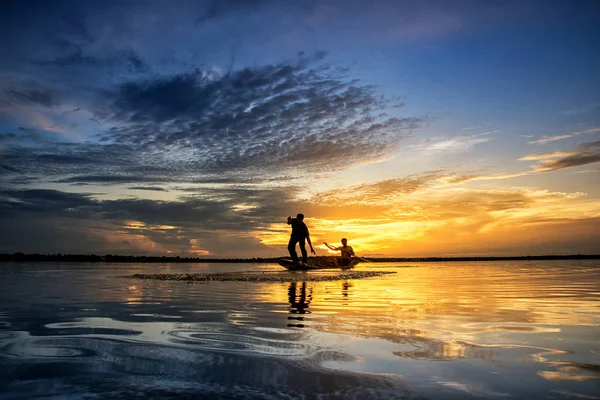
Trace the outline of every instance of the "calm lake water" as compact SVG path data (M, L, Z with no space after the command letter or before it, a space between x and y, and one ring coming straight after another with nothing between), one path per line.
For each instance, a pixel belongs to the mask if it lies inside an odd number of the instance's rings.
M413 398L450 399L493 398L600 399L600 262L578 261L359 264L357 270L395 270L396 274L360 280L288 283L155 281L120 278L135 273L281 271L281 267L271 264L0 264L0 397L4 399L41 398L225 398L258 399L305 398L376 399Z

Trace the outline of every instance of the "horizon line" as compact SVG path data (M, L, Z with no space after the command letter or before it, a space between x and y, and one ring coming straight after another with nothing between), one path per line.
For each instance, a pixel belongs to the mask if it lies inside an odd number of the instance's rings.
M290 257L285 256L275 257L216 257L212 258L200 257L153 255L134 255L106 254L102 255L91 253L54 253L50 254L18 252L14 253L0 253L0 262L23 261L33 261L41 262L45 261L86 262L208 262L276 262ZM430 261L473 261L528 260L577 259L600 259L600 254L582 254L567 254L559 255L555 254L539 255L486 256L437 256L415 257L358 257L367 261L374 262L419 261L423 262Z

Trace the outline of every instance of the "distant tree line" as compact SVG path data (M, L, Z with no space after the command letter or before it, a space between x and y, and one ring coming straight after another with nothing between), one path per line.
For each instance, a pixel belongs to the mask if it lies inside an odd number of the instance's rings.
M21 252L12 254L0 254L0 262L75 262L120 263L239 263L274 263L286 257L264 258L210 258L167 256L123 255L69 254L26 254ZM600 259L600 254L594 254L586 255L579 254L575 255L554 255L532 256L468 257L421 257L393 258L387 257L367 258L371 262L441 262L464 261L542 260L562 260L585 259Z
M47 262L94 262L117 263L126 263L130 262L141 263L194 263L209 262L213 263L258 262L276 262L281 258L207 258L191 257L169 256L122 255L118 255L108 254L104 255L90 254L63 254L59 253L53 254L36 254L15 253L13 254L0 254L0 262L5 261L21 261L34 262L38 261Z

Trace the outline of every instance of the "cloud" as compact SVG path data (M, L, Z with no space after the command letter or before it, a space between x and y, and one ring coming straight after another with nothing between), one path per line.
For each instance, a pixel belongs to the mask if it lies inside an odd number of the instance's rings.
M599 107L600 107L600 102L594 102L596 103L591 103L583 105L582 106L566 110L561 112L561 114L570 116L584 114L588 112L592 111Z
M200 228L205 231L222 231L245 232L280 219L280 215L288 214L284 208L299 205L293 199L299 189L287 187L275 188L207 187L198 189L195 193L170 201L160 201L130 198L111 200L98 200L95 193L73 193L56 190L44 189L0 190L0 213L5 216L23 217L29 213L46 213L48 216L78 218L91 221L116 221L124 224L128 221L141 221L148 226L175 226L185 230ZM240 207L241 200L252 207ZM287 194L290 200L280 201ZM156 190L147 188L143 190Z
M131 72L142 73L146 73L150 71L149 65L144 61L140 57L134 50L128 50L117 52L107 57L100 58L95 56L85 55L80 47L75 47L71 54L63 56L58 56L43 60L33 60L34 63L41 66L54 66L62 68L77 67L77 68L86 67L121 67Z
M313 7L310 7L307 22L313 29L324 29L334 34L339 30L340 21L347 25L346 29L356 33L362 42L392 42L436 37L461 30L468 18L460 7L447 7L443 2L427 8L415 7L409 2L380 2L378 7L370 7L363 2L357 1L330 1L328 2L316 2Z
M544 144L569 138L574 136L571 134L564 134L566 135L546 136L545 136L538 140L527 142L530 144Z
M0 192L0 213L3 215L27 211L27 212L44 213L51 215L73 209L91 206L95 203L89 199L88 195L82 194L70 193L56 190L44 189L32 189L28 190L5 190Z
M531 144L536 144L540 145L569 138L582 134L589 134L596 133L600 132L600 128L593 128L574 132L568 134L551 136L544 136L540 139L533 141L527 142Z
M0 58L0 101L2 130L0 134L0 216L0 248L4 251L106 251L192 254L196 251L219 255L270 255L264 250L270 236L283 252L289 231L281 217L305 211L317 235L350 231L359 243L397 246L404 238L423 234L444 241L464 227L468 237L493 224L501 213L524 213L543 202L529 193L439 193L440 188L457 189L458 185L477 180L504 179L532 172L486 175L480 171L461 173L434 171L320 193L311 198L298 197L307 179L317 180L321 174L389 157L408 134L427 121L404 115L396 100L383 97L383 90L356 79L348 66L332 66L323 52L312 53L315 35L355 46L439 37L461 30L482 14L508 17L506 9L469 2L456 7L440 2L424 8L409 2L381 2L375 7L359 1L298 2L238 1L179 1L176 8L157 0L97 3L61 1L12 3L0 12L0 53L10 56ZM418 150L439 153L468 151L493 139L489 132L477 135L470 130L457 137L435 138ZM583 149L559 156L527 159L543 165L578 155ZM73 185L80 193L35 189L39 187L63 188ZM270 59L264 57L283 42L285 51ZM548 200L561 206L573 200L556 196ZM309 46L308 53L292 58L302 46ZM251 64L254 59L271 61Z
M581 133L586 134L596 133L600 132L600 128L593 128L584 130L575 132L571 133L574 135L583 134Z
M205 9L200 11L200 14L197 19L197 24L202 24L221 17L226 16L232 13L243 13L245 14L252 11L255 11L262 6L268 4L268 1L264 0L231 0L227 1L211 0L207 5Z
M522 171L524 172L490 174L486 175L478 173L447 173L439 177L438 180L446 184L452 185L456 185L460 184L474 181L497 180L509 179L524 176L532 173L529 171Z
M363 251L377 251L389 254L440 254L445 247L472 251L476 246L465 247L465 243L486 243L497 248L513 243L514 235L504 233L542 225L548 233L557 226L587 225L589 218L600 215L597 202L583 202L584 193L562 193L519 189L507 190L477 190L445 187L443 170L425 174L355 186L342 190L325 192L308 199L298 198L299 187L201 187L191 194L168 201L137 199L97 200L92 193L70 193L52 190L7 190L0 192L0 215L5 223L0 229L1 251L68 251L73 249L65 241L74 230L82 236L73 240L81 246L76 252L110 252L163 254L167 251L183 255L209 252L210 256L269 256L275 248L275 255L284 255L289 229L282 216L305 212L314 240L339 240L339 235L347 236ZM53 236L33 235L45 241L30 240L23 230L37 232L46 228ZM505 232L493 240L494 232ZM431 246L435 243L440 245L436 250Z
M351 186L344 189L337 189L320 193L308 200L311 204L330 207L334 205L339 208L350 207L358 204L371 205L377 205L380 213L382 209L387 208L391 210L398 207L403 208L407 203L418 202L419 208L444 209L446 214L451 215L458 210L465 213L470 209L474 212L478 209L488 211L499 211L511 208L526 207L529 201L542 202L548 200L553 201L566 198L575 198L585 195L581 193L566 193L539 191L515 190L485 190L456 188L451 188L447 186L467 182L474 178L488 179L490 176L466 175L445 172L440 170L372 183ZM382 216L390 214L386 212ZM447 192L448 198L444 197Z
M510 7L500 6L490 7L479 2L463 2L464 4L449 6L444 2L433 2L426 7L419 7L409 1L378 1L374 7L361 1L347 0L309 1L280 4L263 0L211 1L200 11L196 23L201 26L209 26L217 20L240 18L260 12L270 24L275 26L288 21L285 15L294 15L293 25L288 24L288 30L295 32L305 29L317 30L329 37L336 37L348 32L352 32L351 39L361 43L383 43L434 38L455 33L474 23L495 18L496 24L498 19L511 18L516 14L523 14L521 7Z
M153 176L123 175L77 175L71 177L54 181L57 183L82 183L89 184L93 183L102 184L135 183L153 183L160 182L160 178Z
M486 143L492 140L490 136L493 132L492 131L471 135L456 136L448 139L441 137L432 138L427 143L414 146L417 150L427 154L432 154L454 152L463 152L471 150L475 146L479 144Z
M398 201L399 196L411 194L436 182L446 175L441 171L433 171L424 173L406 176L401 178L389 179L376 182L350 186L342 189L336 189L320 193L314 196L311 202L317 204L338 204L341 206L345 204L385 204Z
M110 138L120 143L146 146L149 150L168 147L175 151L189 152L188 156L197 160L196 164L207 169L291 167L305 169L330 169L346 165L358 156L374 158L386 153L388 145L404 136L420 122L418 118L402 118L375 114L376 108L386 108L386 103L379 98L372 87L359 85L325 69L307 69L304 59L295 64L282 64L238 71L221 77L208 77L201 71L178 75L151 81L126 83L120 87L114 102L115 118L129 125L109 133ZM157 122L164 126L156 127Z
M519 189L492 190L453 188L430 184L417 191L393 197L397 190L393 187L382 196L373 198L371 202L360 202L363 193L357 192L357 202L350 198L344 192L342 201L334 197L326 198L318 196L311 200L306 213L314 240L337 241L341 237L349 237L354 247L362 252L376 252L390 254L496 254L501 251L517 254L535 249L535 255L569 251L569 247L593 253L593 240L599 240L598 231L590 228L600 217L599 203L593 200L585 201L585 193L565 193ZM285 230L274 225L271 233L263 232L260 236L265 242L273 244L285 242ZM574 240L561 239L559 244L553 239L562 229L577 233L577 227L582 228ZM390 193L388 201L381 203L380 198ZM374 188L382 187L374 184ZM519 239L515 240L516 232Z
M588 169L580 171L576 171L573 173L579 173L577 174L585 173L589 173L600 172L600 168L594 168L592 169Z
M231 256L266 256L270 251L251 233L257 230L267 229L272 224L277 223L286 226L283 216L300 206L293 199L297 192L296 188L257 189L228 187L224 188L205 188L193 194L171 201L159 201L139 199L98 200L93 193L71 193L55 190L0 190L0 216L3 221L0 231L0 251L73 251L71 245L65 242L75 231L82 236L73 242L82 244L77 253L121 250L126 253L142 253L165 254L167 250L180 254L196 254L198 250L210 251L210 255ZM28 237L23 233L28 230L32 232L48 228L53 236L38 234ZM240 201L246 202L247 206L241 207ZM43 242L30 239L43 238ZM125 241L131 242L128 246Z
M512 173L484 174L478 173L454 173L441 171L435 177L435 181L453 185L476 181L498 180L515 178L540 173L545 173L567 168L574 167L594 163L600 161L600 142L583 143L577 148L571 151L559 151L529 154L520 158L519 161L538 161L538 163L532 166L531 170ZM575 173L594 172L595 168L591 170L581 171Z
M544 160L563 157L571 156L571 155L575 154L575 152L563 151L554 151L556 152L539 153L531 154L523 157L518 160L525 161L533 161Z
M540 162L532 167L534 172L548 172L600 162L600 141L581 144L574 151L566 152L559 151L555 152L543 153L529 155L522 158L519 160L535 160Z
M155 186L134 186L129 188L129 189L134 190L157 191L169 191L166 189L161 187Z
M30 88L28 89L8 89L4 91L3 96L5 100L0 99L0 101L3 101L7 103L17 103L23 105L50 107L56 107L59 103L59 99L56 93L46 88Z
M282 175L339 170L368 159L378 159L391 153L397 144L422 122L420 118L400 116L390 100L384 97L373 87L349 78L346 71L320 64L322 55L302 56L292 62L253 67L221 74L201 69L147 79L129 80L103 92L98 99L97 111L111 128L102 133L98 142L76 143L55 142L42 137L37 138L37 145L25 146L21 143L9 143L4 163L30 176L40 176L40 180L74 183L194 182L199 181L244 182L259 175L264 179Z

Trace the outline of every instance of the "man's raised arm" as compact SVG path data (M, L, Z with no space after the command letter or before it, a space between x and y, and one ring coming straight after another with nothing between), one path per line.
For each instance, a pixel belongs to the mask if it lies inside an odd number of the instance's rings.
M336 251L334 250L338 250L338 248L332 246L325 242L323 242L324 245L330 249Z

